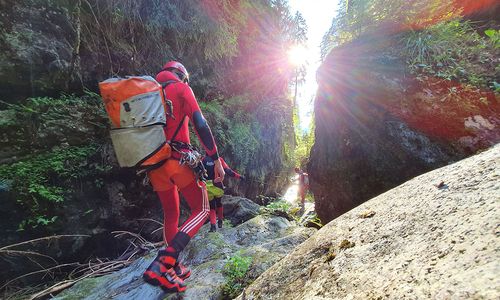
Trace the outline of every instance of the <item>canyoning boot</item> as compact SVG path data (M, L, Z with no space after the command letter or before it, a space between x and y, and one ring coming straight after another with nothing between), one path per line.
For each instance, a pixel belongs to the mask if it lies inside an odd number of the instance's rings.
M176 274L180 279L185 280L190 277L191 273L190 269L189 269L183 264L179 262L178 261L174 267Z
M176 260L175 256L165 250L161 250L158 255L153 261L143 274L144 281L152 285L161 287L163 291L170 293L183 292L186 290L186 285L184 282L184 280L178 277L174 268L176 264Z
M223 226L223 220L219 219L218 222L218 228L222 228Z
M217 228L216 230L216 225L214 224L210 224L210 228L209 232L216 232Z

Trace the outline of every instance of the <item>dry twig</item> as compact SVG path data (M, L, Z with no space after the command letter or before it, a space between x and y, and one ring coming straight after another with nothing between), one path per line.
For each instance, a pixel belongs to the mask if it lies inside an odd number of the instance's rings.
M76 266L68 275L68 279L57 283L33 295L28 299L40 299L59 292L72 286L76 283L84 279L91 277L97 277L109 274L129 265L134 261L134 257L143 252L162 246L163 242L152 243L148 241L139 234L134 233L127 231L116 231L112 232L117 238L126 235L132 236L134 240L130 241L130 245L118 259L105 261L97 258L95 262L89 261L88 264L72 263L58 265L48 268L28 273L15 278L4 284L0 289L4 289L20 279L33 275L45 273L45 275L49 274L53 271L65 267ZM12 248L24 245L31 244L43 241L50 241L57 238L68 237L88 237L88 235L60 235L58 236L46 237L19 243L0 248L0 254L13 255L23 255L50 258L55 262L50 256L31 251L25 251L10 249ZM151 219L150 221L158 222ZM139 241L138 245L135 241Z
M49 240L62 238L69 237L90 237L90 235L53 235L55 236L44 237L31 240L18 243L6 246L0 248L0 251L8 249L15 247L22 246L20 245L32 244L43 241L49 241Z

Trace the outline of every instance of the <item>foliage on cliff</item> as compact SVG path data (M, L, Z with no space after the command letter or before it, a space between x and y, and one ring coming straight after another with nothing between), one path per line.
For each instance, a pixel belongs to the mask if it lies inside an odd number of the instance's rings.
M198 96L209 96L222 90L235 95L247 90L265 97L284 94L292 70L286 63L285 51L291 44L305 39L306 26L300 15L291 15L286 1L281 0L237 1L194 0L154 1L111 0L45 1L0 1L2 13L0 37L0 96L7 101L14 101L23 96L56 95L61 91L81 91L83 86L95 88L97 82L113 75L155 74L168 59L181 60L192 74L193 87Z
M244 95L223 99L219 99L209 102L201 103L201 107L209 123L213 124L212 129L216 139L221 146L221 155L227 160L230 167L245 175L248 180L244 183L229 181L229 186L233 191L242 193L253 198L260 194L274 194L287 180L287 174L293 163L293 152L294 134L291 122L291 116L288 112L289 108L289 102L287 98L276 98L269 101L258 103L248 95ZM196 139L192 141L197 144Z
M314 133L315 129L314 119L311 120L311 124L309 126L306 130L302 129L300 125L297 113L294 113L294 123L295 131L296 143L293 155L293 159L295 167L300 167L301 169L305 169L309 158L311 149L314 143L315 137Z
M64 95L56 99L46 97L42 98L31 98L22 104L10 104L8 109L2 112L11 115L0 124L2 132L0 143L0 159L4 162L0 166L0 178L4 183L3 189L11 192L20 212L18 229L22 230L50 224L57 220L65 201L78 187L81 180L92 178L96 186L103 187L103 176L110 170L111 166L102 161L100 153L104 139L105 117L98 95L89 92L86 96L80 97Z
M478 87L495 89L499 87L496 81L500 72L498 61L500 50L498 40L498 28L489 28L489 26L498 27L497 23L486 20L472 22L467 20L470 16L486 10L498 11L498 5L491 1L483 1L479 4L475 1L458 1L454 0L438 1L431 0L405 1L395 0L389 1L371 0L361 1L341 1L337 15L333 20L330 30L325 34L322 44L322 52L323 58L334 48L359 38L372 38L392 36L394 41L392 51L386 51L405 62L407 70L412 74L421 74L447 80L455 80L469 83Z

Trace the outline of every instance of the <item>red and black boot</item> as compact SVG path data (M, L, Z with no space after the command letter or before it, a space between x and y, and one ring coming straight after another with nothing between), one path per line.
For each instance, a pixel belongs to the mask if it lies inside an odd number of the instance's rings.
M190 236L183 232L178 232L173 239L170 246L164 250L160 250L157 257L147 269L143 275L143 277L146 282L155 286L160 286L165 292L182 292L186 290L186 286L183 279L179 277L180 274L184 278L190 277L191 273L188 269L181 264L177 262L179 254L186 246L190 240Z
M143 275L143 279L148 283L154 286L159 286L166 292L172 293L177 292L182 292L186 290L186 286L183 279L179 278L176 273L174 269L175 263L176 265L177 254L176 252L172 252L165 250L160 250L157 256L146 270Z

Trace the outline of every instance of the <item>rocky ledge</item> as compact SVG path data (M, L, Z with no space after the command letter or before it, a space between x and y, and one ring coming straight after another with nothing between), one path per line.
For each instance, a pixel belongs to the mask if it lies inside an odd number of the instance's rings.
M227 213L227 219L236 224L244 222L234 227L226 222L223 228L213 233L208 231L210 224L206 224L192 240L181 256L181 260L192 270L192 276L186 280L188 287L187 291L181 294L165 294L159 288L148 285L142 279L142 273L154 258L156 253L151 253L147 256L138 259L129 266L115 273L101 277L82 280L74 286L58 295L56 299L187 299L223 299L229 297L223 291L229 280L223 270L225 265L235 256L248 258L251 262L245 276L245 281L249 283L285 256L314 233L316 229L306 228L295 222L282 217L269 214L258 214L259 206L244 198L224 196L223 203Z

